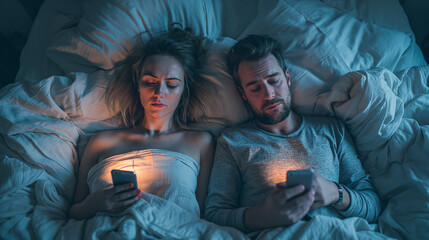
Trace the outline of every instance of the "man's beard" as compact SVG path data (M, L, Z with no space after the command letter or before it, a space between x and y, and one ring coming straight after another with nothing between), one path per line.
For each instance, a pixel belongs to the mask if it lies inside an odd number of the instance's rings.
M273 109L272 114L266 114L263 110L260 112L255 111L255 110L252 105L251 108L256 119L258 121L263 124L269 125L273 125L283 121L284 120L290 115L291 110L290 101L287 105L284 99L274 99L269 101L265 102L261 108L262 109L266 108L266 107L279 102L283 105L283 108L274 110Z

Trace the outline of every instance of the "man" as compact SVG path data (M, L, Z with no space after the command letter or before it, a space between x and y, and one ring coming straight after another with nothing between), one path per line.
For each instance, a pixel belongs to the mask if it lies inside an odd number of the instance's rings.
M289 71L285 66L280 45L277 41L267 36L250 35L235 44L228 53L228 63L243 98L253 111L255 119L240 126L224 130L218 140L206 204L206 218L218 224L235 227L245 232L261 230L266 228L291 225L301 220L307 220L316 215L332 216L341 218L360 217L374 223L380 212L380 201L356 154L352 140L341 121L332 118L303 116L296 114L292 109ZM287 170L314 169L315 175L312 189L307 191L302 185L287 187L285 180Z

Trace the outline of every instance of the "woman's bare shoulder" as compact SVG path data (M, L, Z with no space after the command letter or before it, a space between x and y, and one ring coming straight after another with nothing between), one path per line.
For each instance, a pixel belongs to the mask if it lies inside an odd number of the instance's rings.
M130 132L126 129L114 129L112 130L106 130L95 133L91 138L89 143L92 145L103 146L108 147L112 144L114 144L121 140L121 138L122 138L128 134Z
M203 145L212 145L214 141L213 139L214 139L212 135L208 132L207 131L195 130L185 130L184 132L188 141L194 144Z

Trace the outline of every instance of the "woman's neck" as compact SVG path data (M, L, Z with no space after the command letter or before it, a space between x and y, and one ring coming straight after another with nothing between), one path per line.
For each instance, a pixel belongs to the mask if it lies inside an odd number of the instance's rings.
M149 121L145 118L140 125L140 128L144 129L149 135L155 135L159 134L172 132L174 129L173 125L171 121L158 121L160 120L154 121Z

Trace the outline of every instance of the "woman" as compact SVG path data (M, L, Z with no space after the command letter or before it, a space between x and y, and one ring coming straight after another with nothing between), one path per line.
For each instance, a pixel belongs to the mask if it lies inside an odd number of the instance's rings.
M182 207L196 214L203 211L213 154L213 138L208 132L186 130L187 124L200 120L202 113L206 107L203 103L210 103L210 96L197 94L204 88L201 81L196 81L203 51L201 44L202 39L192 35L190 30L174 28L166 34L150 40L144 45L141 57L133 64L126 65L122 70L119 78L110 84L106 93L106 101L113 111L119 107L121 118L127 129L105 131L95 134L88 143L80 164L76 189L73 203L69 210L69 218L88 219L98 212L114 213L128 208L141 198L140 192L148 192L175 202ZM139 190L132 190L132 184L124 184L113 187L110 172L113 169L132 171L136 173Z

